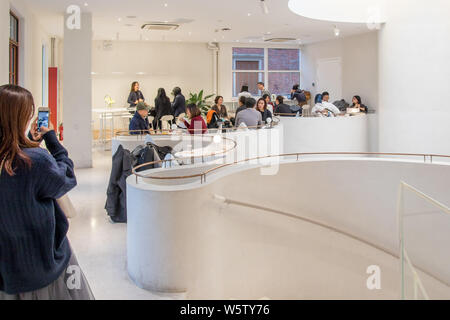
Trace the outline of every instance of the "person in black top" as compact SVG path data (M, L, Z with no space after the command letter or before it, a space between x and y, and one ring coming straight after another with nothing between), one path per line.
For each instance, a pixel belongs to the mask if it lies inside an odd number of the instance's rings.
M241 111L245 110L246 108L246 99L248 99L244 96L240 96L242 97L239 97L239 101L238 102L239 106L237 110L236 111L235 117L236 115L237 117L237 114Z
M360 96L354 96L352 102L351 108L357 108L363 113L368 113L368 108L363 103L362 105L362 100Z
M260 98L257 103L257 110L261 113L263 122L266 123L266 122L268 118L272 118L272 114L267 108L267 104L264 98Z
M181 89L179 87L175 87L172 92L175 98L172 104L172 112L175 118L176 118L181 114L186 113L186 102L185 98L182 93Z
M291 91L291 100L297 100L299 106L304 106L302 105L306 104L307 100L306 96L303 90L301 90L299 85L297 84L295 85L294 85L292 90Z
M285 104L284 105L284 100L283 96L278 96L276 99L276 106L274 112L276 114L280 114L283 116L290 116L290 114L293 114L289 106Z
M170 100L167 96L164 88L159 88L158 91L157 97L155 99L155 117L153 123L153 128L156 130L161 127L161 121L160 121L162 117L168 115L172 115L172 109L171 105Z
M218 117L222 119L229 119L226 106L222 104L224 100L222 96L217 96L215 99L215 104L212 108L213 110L217 112Z
M138 82L133 82L131 86L131 90L128 99L128 103L130 104L130 108L132 108L136 107L139 102L145 102L145 99L141 91L140 90L140 86Z

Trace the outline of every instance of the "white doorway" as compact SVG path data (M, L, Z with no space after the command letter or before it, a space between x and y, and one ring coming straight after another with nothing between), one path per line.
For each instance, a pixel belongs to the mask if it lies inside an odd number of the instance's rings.
M330 93L330 102L342 99L342 67L341 58L331 58L327 59L321 59L317 61L317 76L316 74L317 82L317 92L320 93L326 91Z

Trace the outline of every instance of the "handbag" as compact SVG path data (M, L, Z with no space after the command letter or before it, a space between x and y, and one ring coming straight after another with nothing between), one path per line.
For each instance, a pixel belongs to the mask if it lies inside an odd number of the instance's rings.
M56 199L56 201L58 205L64 213L66 217L66 218L71 219L75 217L76 217L77 213L68 195L67 194L58 199ZM0 176L1 176L6 158L6 155L0 164Z

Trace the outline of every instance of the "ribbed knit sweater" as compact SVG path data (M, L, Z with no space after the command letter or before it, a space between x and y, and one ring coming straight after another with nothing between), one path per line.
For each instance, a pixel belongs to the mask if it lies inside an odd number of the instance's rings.
M31 158L32 164L31 168L23 167L17 169L14 176L8 175L4 169L0 176L0 290L10 294L15 294L33 291L46 287L59 278L68 265L71 255L71 250L66 235L69 226L68 221L55 199L59 198L76 186L76 180L73 169L73 162L69 159L66 149L59 143L54 131L50 131L43 136L48 151L39 147L22 150Z

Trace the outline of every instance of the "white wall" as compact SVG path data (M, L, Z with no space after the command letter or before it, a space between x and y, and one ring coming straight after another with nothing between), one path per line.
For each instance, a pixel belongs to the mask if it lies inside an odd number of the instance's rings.
M259 168L252 166L237 166L224 168L207 175L206 183L172 180L172 186L162 185L160 181L140 179L138 185L134 176L127 179L128 227L128 268L131 278L139 285L148 289L187 291L189 299L255 299L265 296L274 299L355 299L398 298L400 277L395 260L395 268L384 266L381 251L374 255L369 245L358 251L352 242L343 246L337 233L329 237L315 234L316 226L311 225L303 226L294 220L275 213L282 213L307 219L330 227L362 240L394 255L398 255L397 199L400 180L406 181L444 204L449 205L450 170L448 165L422 163L418 162L381 159L302 160L282 162L277 175L262 175ZM447 283L450 279L448 249L450 218L443 213L437 211L409 193L405 193L405 226L404 231L407 251L414 264ZM366 287L368 265L379 265L382 269L382 289L370 291ZM165 170L164 176L189 174L185 167L174 172ZM436 298L431 287L425 284L431 298ZM267 208L269 212L257 208Z
M153 106L158 88L164 87L168 96L176 85L180 87L187 98L190 92L197 92L203 89L209 94L213 93L213 52L207 48L207 43L170 43L113 41L112 50L103 50L103 41L94 41L93 46L92 66L93 76L93 108L101 108L105 106L104 98L108 93L116 102L116 106L128 106L127 101L132 81L140 81L141 89L148 103ZM138 75L139 71L146 74Z
M450 76L450 44L448 40L450 36L450 2L446 0L414 1L405 0L397 0L395 6L388 6L388 19L386 24L380 32L379 46L380 64L380 149L387 152L392 151L450 154L450 146L449 142L450 132L450 107L447 101L446 93L448 92Z
M9 82L9 13L11 9L19 18L20 23L19 44L19 84L32 92L35 100L36 106L41 106L42 96L42 45L45 44L49 46L50 38L39 23L39 20L29 8L20 0L8 1L2 0L0 3L0 24L1 22L0 45L0 80L3 85Z
M341 38L334 40L302 46L301 83L302 88L312 92L313 97L317 92L317 86L313 87L313 83L317 84L317 61L323 59L336 58L340 58L342 62L342 89L343 97L330 97L333 101L343 99L350 103L354 95L360 95L367 106L372 109L378 110L378 32L371 32L360 35Z

